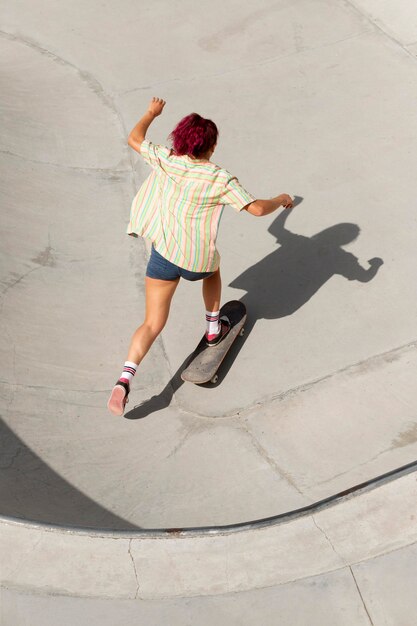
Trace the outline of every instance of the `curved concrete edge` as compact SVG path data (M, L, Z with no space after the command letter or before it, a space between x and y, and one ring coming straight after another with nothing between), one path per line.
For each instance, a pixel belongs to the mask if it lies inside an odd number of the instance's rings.
M334 504L297 517L283 519L271 525L230 532L172 533L161 535L138 533L104 533L52 528L4 520L0 522L1 580L3 586L31 590L37 593L97 597L154 599L181 596L210 595L247 590L281 584L339 569L417 542L417 488L416 473L408 471L395 479L381 483L374 489L365 489L338 500Z

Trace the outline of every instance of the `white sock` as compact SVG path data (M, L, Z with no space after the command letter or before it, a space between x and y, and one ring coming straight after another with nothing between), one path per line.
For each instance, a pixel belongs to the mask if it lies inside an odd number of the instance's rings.
M216 311L212 312L206 311L207 336L208 335L217 335L220 330L219 319L220 311Z
M122 373L119 378L127 379L130 382L133 378L136 372L138 365L132 362L126 361L124 365L124 367Z

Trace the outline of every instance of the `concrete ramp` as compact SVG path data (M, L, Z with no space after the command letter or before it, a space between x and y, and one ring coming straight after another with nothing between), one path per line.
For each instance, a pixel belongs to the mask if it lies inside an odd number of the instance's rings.
M417 12L408 0L398 10L374 0L224 3L71 3L4 1L0 13L1 320L0 333L0 507L1 577L7 598L53 594L131 602L258 593L318 577L350 575L356 600L367 583L354 576L369 563L414 549L416 534L415 462L417 457L416 228L416 158ZM152 141L163 143L180 118L195 110L219 124L220 140L212 160L232 171L257 198L288 192L303 199L295 208L260 219L225 208L218 243L222 258L223 301L241 299L249 310L245 337L235 343L215 386L185 385L179 376L204 329L204 310L198 285L180 283L166 328L139 369L124 418L115 418L106 411L107 398L125 359L130 335L143 319L146 244L125 235L131 201L149 169L127 145L127 136L154 95L168 103L147 134ZM361 604L362 617L348 624L367 624L372 619ZM19 615L10 612L6 626L18 623Z

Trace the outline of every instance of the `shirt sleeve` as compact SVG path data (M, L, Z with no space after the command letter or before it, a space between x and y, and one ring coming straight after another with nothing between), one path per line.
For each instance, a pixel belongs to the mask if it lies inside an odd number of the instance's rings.
M221 203L230 205L237 211L239 212L247 205L255 200L256 198L246 190L241 185L235 176L230 177L225 186L224 191L221 197Z
M151 167L156 168L160 166L161 157L167 157L170 151L168 148L162 145L156 144L144 139L141 144L140 149L140 153L143 158Z

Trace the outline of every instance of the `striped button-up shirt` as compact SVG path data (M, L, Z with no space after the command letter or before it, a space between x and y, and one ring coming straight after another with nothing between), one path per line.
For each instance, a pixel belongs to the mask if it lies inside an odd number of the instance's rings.
M151 240L157 252L174 264L193 272L213 272L219 267L220 255L215 247L218 228L224 205L231 205L235 210L239 211L256 199L242 187L237 179L226 170L204 159L194 159L186 155L177 156L167 147L144 140L141 144L140 153L144 159L154 170L143 183L132 202L130 220L127 233L133 236L141 236Z

